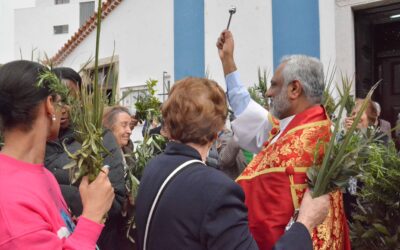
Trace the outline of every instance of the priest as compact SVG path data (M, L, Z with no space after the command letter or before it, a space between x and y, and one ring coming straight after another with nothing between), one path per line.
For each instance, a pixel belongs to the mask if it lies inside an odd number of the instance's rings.
M251 99L247 89L241 84L233 55L234 43L231 31L224 30L217 41L217 46L225 75L229 102L237 118L232 124L232 128L241 147L258 154L237 179L245 193L245 202L248 208L249 224L250 229L260 249L271 249L275 243L284 232L289 222L299 207L304 193L307 186L306 171L313 163L315 156L317 161L322 161L324 153L321 146L319 151L315 153L317 146L320 142L328 142L330 138L330 129L331 123L321 103L324 89L324 77L322 64L318 59L302 55L295 55L284 57L275 72L271 81L271 85L266 94L271 101L270 110L266 110ZM348 227L344 213L342 194L339 190L330 194L331 204L329 214L323 223L312 230L312 237L314 249L328 249L335 250L350 249Z

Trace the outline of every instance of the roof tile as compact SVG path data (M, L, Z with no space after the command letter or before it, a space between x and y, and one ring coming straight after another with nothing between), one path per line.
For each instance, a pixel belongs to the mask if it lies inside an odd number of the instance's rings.
M78 30L58 51L50 60L54 64L52 65L57 65L64 61L65 59L94 29L97 24L96 16L97 18L97 12L95 12ZM102 3L102 19L109 15L123 0L108 0Z

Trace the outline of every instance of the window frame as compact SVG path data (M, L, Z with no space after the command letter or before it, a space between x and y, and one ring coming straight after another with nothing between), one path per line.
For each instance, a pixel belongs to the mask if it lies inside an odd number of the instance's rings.
M64 24L62 25L54 25L53 28L53 34L56 35L68 34L69 32L69 26L68 24Z
M55 5L68 4L70 3L70 0L54 0L54 3Z

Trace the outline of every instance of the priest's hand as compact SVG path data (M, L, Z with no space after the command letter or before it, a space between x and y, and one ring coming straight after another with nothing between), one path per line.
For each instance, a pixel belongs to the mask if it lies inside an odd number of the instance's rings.
M217 41L216 45L218 49L219 56L221 60L225 76L237 70L235 63L234 58L234 42L233 37L231 32L227 30L224 30L220 35Z
M303 197L303 199L300 207L299 214L297 221L305 225L309 232L311 233L314 227L315 227L324 221L328 213L330 205L330 199L329 194L324 195L313 199L309 190L307 190Z

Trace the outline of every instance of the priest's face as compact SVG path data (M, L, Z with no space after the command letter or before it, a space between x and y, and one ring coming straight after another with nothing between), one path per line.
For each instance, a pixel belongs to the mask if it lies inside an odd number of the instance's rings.
M284 81L282 74L283 69L285 65L283 62L277 69L271 81L271 85L266 94L270 101L270 111L273 116L279 119L287 118L290 108L290 102L288 96L287 86Z

